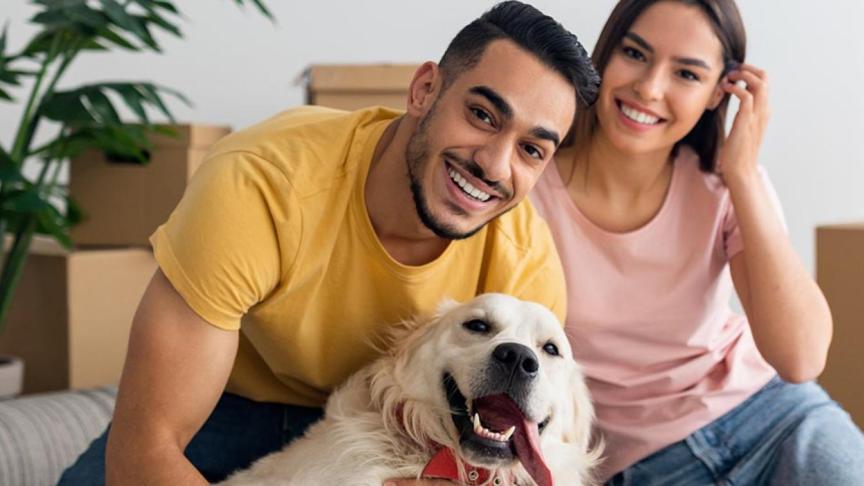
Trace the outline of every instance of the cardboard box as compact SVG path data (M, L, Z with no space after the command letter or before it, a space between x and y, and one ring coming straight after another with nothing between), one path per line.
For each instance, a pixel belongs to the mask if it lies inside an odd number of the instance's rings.
M822 226L817 228L816 234L817 260L817 281L824 293L831 308L834 324L834 333L826 367L818 381L850 414L859 427L864 428L864 223L854 224Z
M365 107L378 105L403 110L406 106L409 85L419 64L381 64L379 65L314 65L309 68L307 75L307 103L326 106L350 111Z
M0 335L0 353L14 354L24 359L24 393L118 384L125 358L131 322L140 299L158 265L148 249L108 249L67 252L54 242L35 241L27 261L7 317L6 328Z
M189 180L212 144L230 132L227 126L195 125L180 125L170 127L177 132L177 137L158 135L151 139L153 146L150 162L146 165L108 161L103 154L92 151L83 154L70 163L69 194L87 214L87 219L72 229L71 235L74 242L82 246L94 245L147 246L149 237L158 226L165 222L179 201Z

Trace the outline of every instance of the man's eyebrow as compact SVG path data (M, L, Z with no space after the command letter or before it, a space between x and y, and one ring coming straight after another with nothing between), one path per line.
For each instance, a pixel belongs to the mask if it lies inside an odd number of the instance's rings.
M696 67L700 67L710 71L711 68L708 63L700 59L696 58L677 57L673 59L677 63ZM644 38L633 32L626 32L625 37L638 45L650 53L654 53L654 49Z
M496 107L503 117L509 120L513 118L513 110L509 103L494 90L486 86L474 86L469 91L474 94L479 95L485 98ZM560 135L553 130L539 126L532 129L531 134L537 138L552 141L557 149L560 142Z
M552 141L556 148L560 145L560 136L555 131L551 130L541 127L537 127L532 130L532 135L538 138L547 140Z
M512 119L513 115L513 109L507 101L494 90L486 86L473 86L469 91L474 94L479 95L485 98L494 105L497 110L507 119Z

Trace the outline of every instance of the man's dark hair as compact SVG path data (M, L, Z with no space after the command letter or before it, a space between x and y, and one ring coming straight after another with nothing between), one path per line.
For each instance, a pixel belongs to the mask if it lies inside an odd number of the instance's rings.
M442 72L445 91L460 74L476 65L491 42L500 39L508 39L535 56L542 62L559 73L573 85L580 101L586 106L592 105L596 99L599 88L600 78L587 53L576 37L553 18L544 14L532 6L514 0L500 3L461 30L450 43L439 64Z

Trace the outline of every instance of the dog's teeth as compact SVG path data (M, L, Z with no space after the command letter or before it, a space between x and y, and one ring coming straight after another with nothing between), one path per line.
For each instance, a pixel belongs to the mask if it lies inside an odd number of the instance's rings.
M481 424L479 414L475 413L473 418L474 430L479 433L479 431L483 430L483 428Z
M516 427L512 425L509 429L502 434L502 441L508 441L512 436L515 431Z

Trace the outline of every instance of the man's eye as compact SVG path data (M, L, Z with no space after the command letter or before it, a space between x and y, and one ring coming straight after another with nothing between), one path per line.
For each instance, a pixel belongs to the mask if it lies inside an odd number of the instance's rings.
M535 159L542 160L543 158L543 152L534 145L524 145L524 149L528 155Z
M481 109L477 108L471 108L472 113L481 121L489 125L493 125L493 121L490 115L485 111Z
M543 347L544 352L552 356L559 356L560 354L557 346L553 343L549 342L550 343L546 343Z
M474 319L463 323L463 327L469 331L476 333L483 334L488 333L490 329L490 325L486 322L482 320L478 319Z
M635 60L644 60L645 58L642 52L635 48L628 46L623 46L622 51L624 55Z

